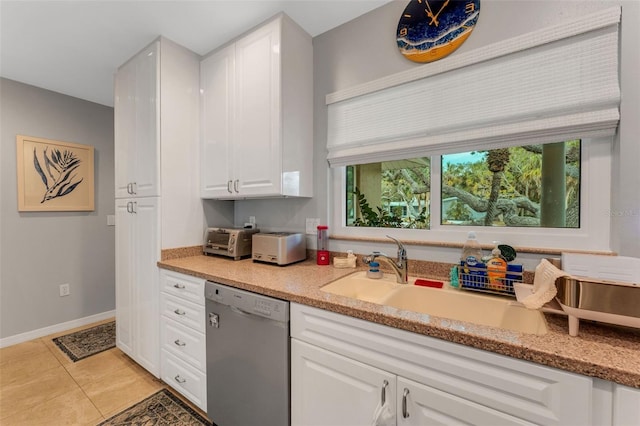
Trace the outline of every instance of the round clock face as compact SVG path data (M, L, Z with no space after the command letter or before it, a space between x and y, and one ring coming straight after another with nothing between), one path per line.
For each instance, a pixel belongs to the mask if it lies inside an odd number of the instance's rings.
M445 57L457 49L468 37L472 31L478 19L480 11L480 0L411 0L405 9L397 27L397 44L400 51L407 58L415 62L431 62Z

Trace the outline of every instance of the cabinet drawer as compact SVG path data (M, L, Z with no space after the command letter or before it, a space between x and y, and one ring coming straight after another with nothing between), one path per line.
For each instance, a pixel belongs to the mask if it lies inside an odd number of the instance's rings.
M168 318L202 333L205 333L205 307L164 293L162 293L160 299L160 310L162 314Z
M204 305L205 301L204 294L204 286L205 280L198 278L165 270L161 270L161 291L176 296L197 304Z
M196 368L204 372L206 368L205 348L206 344L205 335L163 316L161 319L161 342L162 348L181 359L186 361Z
M162 350L161 359L161 375L162 380L192 402L198 407L206 412L206 375L190 366L185 362L174 356L165 350Z

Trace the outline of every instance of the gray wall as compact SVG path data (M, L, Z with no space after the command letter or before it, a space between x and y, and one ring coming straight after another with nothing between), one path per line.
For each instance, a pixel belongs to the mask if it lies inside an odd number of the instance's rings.
M637 140L640 130L640 92L637 74L640 67L640 2L605 0L600 1L498 0L482 0L479 22L471 36L453 55L468 51L549 26L602 9L619 5L623 7L621 79L623 93L622 110L622 123L614 148L621 155L614 167L613 202L611 208L613 227L612 233L613 249L625 255L640 257L640 173L636 170L640 160L640 145ZM404 58L397 49L395 35L398 20L409 1L394 1L367 14L314 38L314 147L315 179L314 198L309 200L236 201L235 222L239 224L245 222L250 215L255 215L260 226L305 230L305 217L320 217L323 223L327 223L328 198L327 183L328 170L326 161L327 113L325 102L326 94L419 66L428 66L413 63ZM367 244L330 241L331 249L343 250L351 248L360 253L381 248ZM455 261L458 251L437 248L437 260Z
M0 338L6 337L109 311L115 309L115 254L114 226L107 226L107 215L114 214L114 190L113 109L108 107L5 79L0 79L0 238ZM95 149L95 212L18 212L16 181L16 134L92 145ZM71 295L59 298L59 284L70 283Z

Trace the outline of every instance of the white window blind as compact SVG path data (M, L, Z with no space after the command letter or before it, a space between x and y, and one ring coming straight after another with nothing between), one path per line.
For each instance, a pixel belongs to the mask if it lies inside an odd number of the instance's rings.
M560 25L544 29L446 59L327 96L328 110L328 159L331 166L340 166L475 150L497 148L522 144L553 142L574 137L589 138L615 135L619 119L620 91L618 77L619 56L618 47L620 8L615 7Z

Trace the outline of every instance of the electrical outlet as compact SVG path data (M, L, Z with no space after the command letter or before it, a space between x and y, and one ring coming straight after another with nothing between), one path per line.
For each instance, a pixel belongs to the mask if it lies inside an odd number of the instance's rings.
M59 291L60 297L66 296L70 295L70 284L66 283L65 284L61 284L59 287Z
M316 234L317 232L317 227L320 223L320 219L318 218L306 218L306 234Z
M256 223L256 220L255 216L249 216L249 223L254 224Z

